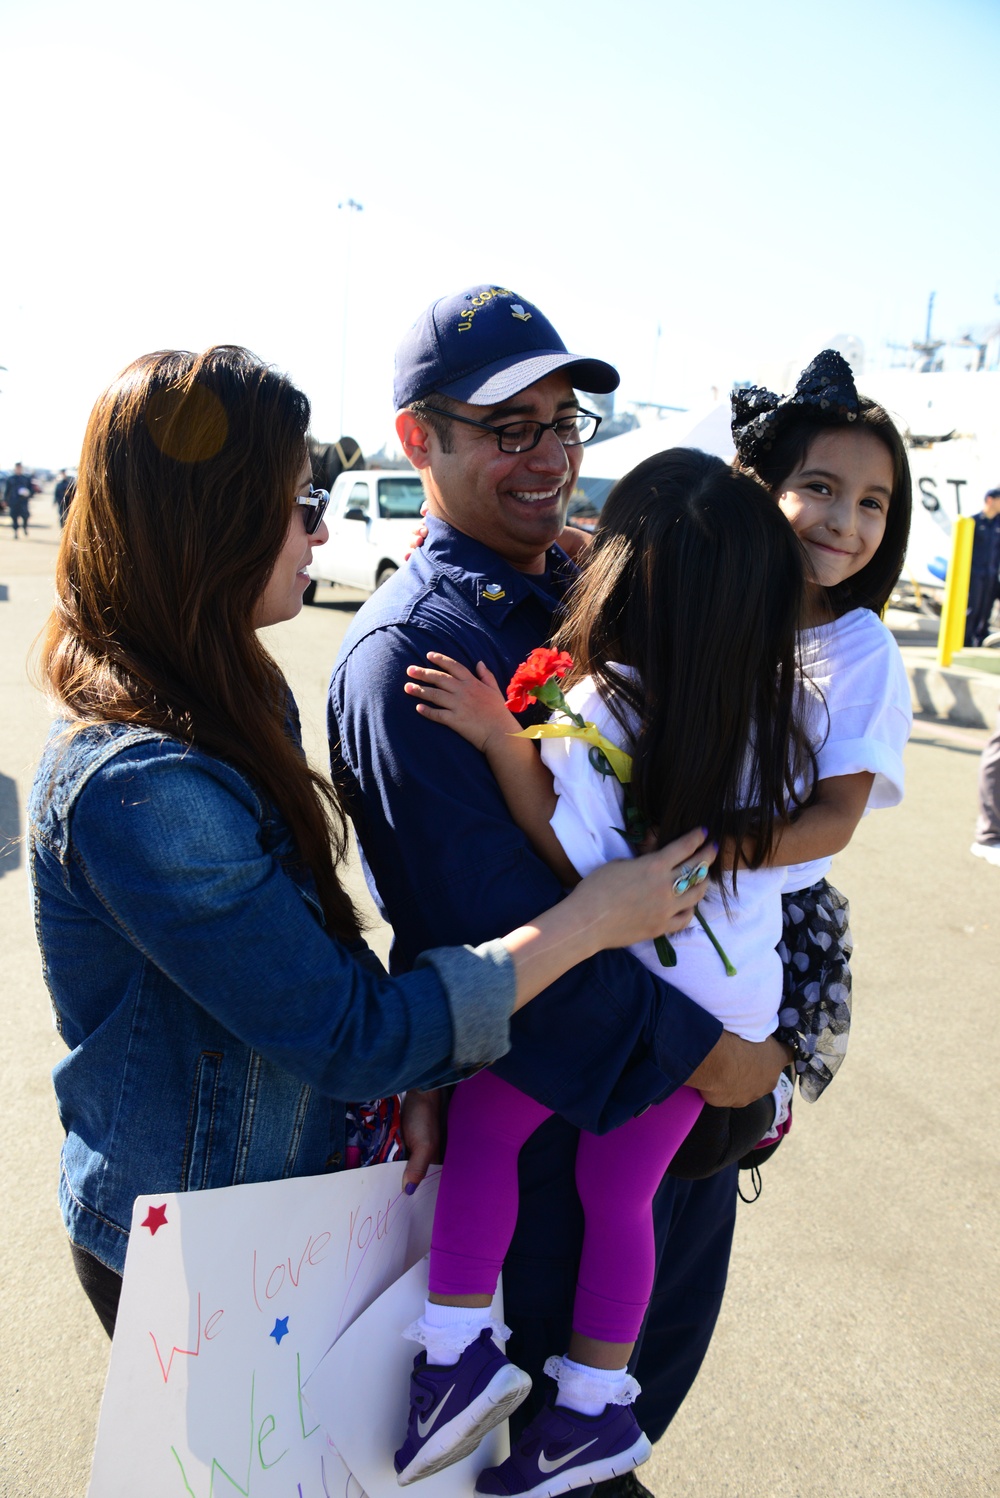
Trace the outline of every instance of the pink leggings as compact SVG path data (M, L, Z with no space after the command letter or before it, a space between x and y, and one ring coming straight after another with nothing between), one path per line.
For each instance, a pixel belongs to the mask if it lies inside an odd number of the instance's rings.
M636 1341L653 1285L656 1262L651 1200L675 1151L691 1129L704 1103L700 1094L684 1086L664 1101L604 1136L580 1132L576 1164L576 1184L585 1215L584 1237L573 1315L574 1331L599 1340L624 1343ZM435 1214L430 1260L430 1292L446 1296L492 1295L514 1232L518 1209L517 1161L521 1147L552 1112L485 1069L457 1087L449 1111L447 1148Z

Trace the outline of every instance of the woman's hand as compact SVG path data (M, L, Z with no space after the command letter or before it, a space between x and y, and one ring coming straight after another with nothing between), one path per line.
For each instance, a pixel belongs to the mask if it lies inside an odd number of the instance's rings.
M718 847L706 838L705 829L696 829L646 857L611 861L588 875L560 904L503 938L514 963L517 983L514 1009L518 1009L576 964L604 949L622 947L679 931L691 921L695 907L708 889L706 878L678 893L673 887L700 865L713 863Z
M673 885L701 864L711 865L718 851L716 844L706 840L705 829L697 829L640 858L613 861L591 872L568 898L588 903L593 909L593 921L602 938L597 949L627 946L665 934L675 934L691 922L696 906L708 890L707 878L677 894Z
M475 675L457 661L439 652L428 652L427 658L437 669L418 666L409 666L404 691L418 699L415 705L419 713L450 728L483 753L491 740L495 735L505 737L520 730L520 725L507 708L504 696L494 676L482 662L477 663Z
M401 1114L401 1130L408 1157L403 1177L404 1189L410 1196L424 1178L429 1165L441 1162L441 1093L437 1090L423 1092L415 1089L406 1091Z

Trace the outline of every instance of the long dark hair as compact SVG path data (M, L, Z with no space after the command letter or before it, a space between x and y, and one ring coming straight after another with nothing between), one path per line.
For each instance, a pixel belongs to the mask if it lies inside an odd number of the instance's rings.
M87 426L76 493L64 531L57 566L57 602L46 633L40 667L66 715L77 723L114 722L151 727L229 761L257 784L287 822L302 860L313 874L330 931L345 940L359 935L358 917L335 872L347 841L345 818L331 787L310 768L285 729L290 696L283 675L255 632L256 611L292 518L297 477L305 458L309 400L283 377L241 347L218 346L198 355L175 350L148 354L130 364L97 401Z
M575 677L588 673L629 742L634 759L631 793L644 820L657 829L661 845L698 824L718 839L756 840L751 868L764 863L771 849L774 819L800 803L795 781L813 783L816 760L795 719L796 631L803 591L803 560L799 543L769 493L758 483L704 452L677 448L648 458L617 483L605 502L590 553L555 643L575 658Z
M755 474L777 498L789 476L802 466L813 440L834 430L871 432L886 448L892 460L893 481L883 537L874 556L857 574L823 590L834 618L856 608L866 608L881 614L900 576L908 542L912 503L912 489L909 462L904 442L893 420L882 406L865 397L859 397L859 410L854 421L822 415L809 407L788 407L770 447L756 458L753 468L743 465L743 471Z

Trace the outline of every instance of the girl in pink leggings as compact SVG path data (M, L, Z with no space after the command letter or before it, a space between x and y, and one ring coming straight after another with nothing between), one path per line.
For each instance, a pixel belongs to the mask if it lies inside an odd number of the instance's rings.
M700 908L712 931L693 923L673 938L671 981L742 1037L760 1042L775 1030L781 993L782 869L768 867L778 807L797 810L811 781L812 754L795 718L796 630L803 590L802 555L792 530L764 487L707 454L677 448L648 460L618 483L606 503L590 554L557 641L575 663L566 694L572 711L633 758L625 788L589 738L546 736L538 755L484 666L474 675L442 655L408 672L417 710L462 734L485 753L513 816L567 887L607 860L628 855L630 842L662 845L686 827L702 825L718 846L743 849L739 871L715 858L685 870L687 884L712 879ZM575 1174L586 1222L569 1349L545 1363L558 1391L523 1434L507 1462L478 1476L476 1493L543 1498L617 1475L646 1461L652 1448L630 1409L639 1387L626 1369L647 1305L656 1269L651 1200L671 1160L702 1112L702 1096L686 1086L603 1137L581 1132ZM395 1458L398 1480L407 1484L464 1456L525 1397L531 1382L500 1350L507 1330L491 1320L490 1306L518 1215L517 1153L551 1111L485 1070L458 1086L451 1101L444 1166L435 1216L426 1313L406 1334L426 1346L414 1363L408 1433ZM733 1157L784 1125L791 1086L784 1085L748 1114L749 1137L733 1136ZM662 946L650 942L633 950L656 973L664 974ZM571 1067L581 1037L568 1034L551 1067Z

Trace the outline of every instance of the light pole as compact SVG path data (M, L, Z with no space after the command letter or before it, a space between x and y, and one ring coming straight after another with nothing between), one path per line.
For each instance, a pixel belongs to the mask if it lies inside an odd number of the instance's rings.
M353 211L359 213L363 211L363 205L350 197L338 204L338 210L349 210L345 240L344 297L342 328L342 348L340 394L340 409L338 438L344 436L344 412L345 400L349 294L350 274L351 216Z

